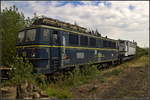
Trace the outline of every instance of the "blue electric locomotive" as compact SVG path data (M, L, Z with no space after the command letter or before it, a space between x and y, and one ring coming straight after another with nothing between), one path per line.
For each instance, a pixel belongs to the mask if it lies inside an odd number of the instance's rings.
M16 44L17 50L17 55L20 56L28 58L32 63L34 66L34 71L37 73L49 74L58 70L76 66L77 65L81 65L92 62L93 63L97 63L101 64L112 63L118 62L118 49L117 40L110 39L106 37L103 37L98 34L94 34L90 32L88 32L85 28L75 25L49 18L40 18L36 20L35 21L32 26L28 27L24 29L19 32L17 46Z

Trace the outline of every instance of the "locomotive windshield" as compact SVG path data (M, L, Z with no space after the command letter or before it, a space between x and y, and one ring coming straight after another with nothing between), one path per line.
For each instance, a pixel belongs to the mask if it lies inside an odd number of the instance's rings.
M41 29L41 33L40 31L41 35L40 33L41 37L40 41L45 41L45 42L49 41L49 37L50 31L49 29L43 29L43 32Z
M36 29L29 29L31 30L27 30L26 33L25 42L30 42L35 41L36 35Z
M27 29L29 30L24 30L20 32L19 31L18 38L18 43L29 42L35 41L36 37L36 29Z
M42 43L46 44L44 43L49 44L58 45L59 43L58 35L59 31L45 28L33 28L31 29L26 29L22 31L19 32L18 37L18 44L25 44L23 43L27 44L34 43L39 43L44 44Z
M23 31L21 32L19 32L18 37L18 43L22 43L25 36L25 32Z

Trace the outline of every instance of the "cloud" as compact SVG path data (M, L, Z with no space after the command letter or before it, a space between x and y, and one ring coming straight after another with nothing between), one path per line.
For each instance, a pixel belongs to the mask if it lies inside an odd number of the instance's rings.
M52 2L46 1L23 1L21 2L17 1L15 2L2 2L2 8L7 7L13 4L14 4L25 14L26 18L27 16L32 17L34 12L36 12L38 16L39 15L43 15L49 17L56 18L67 22L72 23L76 22L78 25L95 30L98 29L98 31L103 35L101 36L106 36L106 35L111 38L116 39L135 40L138 44L139 46L143 47L144 45L148 47L149 45L149 5L148 1L99 1L95 2L89 1L76 1L78 2L73 1L69 2L70 1L50 1ZM22 5L26 3L26 6ZM23 7L18 7L21 6Z

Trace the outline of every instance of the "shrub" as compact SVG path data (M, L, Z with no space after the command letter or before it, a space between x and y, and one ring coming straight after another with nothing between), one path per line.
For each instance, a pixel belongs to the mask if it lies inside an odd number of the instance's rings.
M14 62L15 63L11 64L11 68L14 70L10 71L10 75L12 83L19 84L24 82L25 80L32 81L34 78L33 79L34 75L32 73L33 65L26 59L19 57L14 57Z
M33 74L32 73L32 69L33 67L31 63L28 63L30 62L26 59L19 57L14 57L13 60L14 58L14 63L11 64L12 69L9 74L10 76L10 82L16 86L17 88L17 92L16 90L17 94L17 98L23 98L23 95L21 85L27 82L28 83L33 83L35 82L34 78L35 79Z

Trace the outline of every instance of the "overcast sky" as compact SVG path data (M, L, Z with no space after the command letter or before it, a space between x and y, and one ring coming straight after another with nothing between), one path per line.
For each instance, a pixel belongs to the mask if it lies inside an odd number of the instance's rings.
M42 15L53 18L61 20L67 22L72 23L76 22L78 25L95 30L96 29L103 35L101 36L106 36L110 38L115 39L133 40L137 42L139 46L144 47L149 47L149 2L147 1L70 1L72 2L64 1L35 1L2 1L1 4L1 8L3 9L10 6L15 5L19 10L20 11L24 13L25 17L33 17L33 13L35 13L38 15Z

